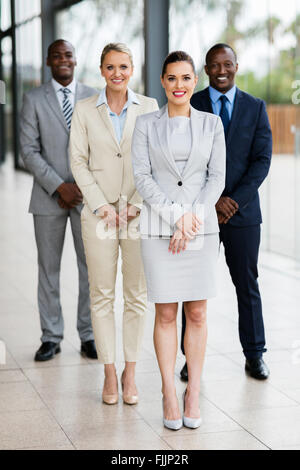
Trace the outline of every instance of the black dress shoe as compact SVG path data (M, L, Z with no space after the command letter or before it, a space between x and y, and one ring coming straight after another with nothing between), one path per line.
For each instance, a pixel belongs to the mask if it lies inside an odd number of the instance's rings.
M40 347L36 353L35 356L34 360L37 361L47 361L53 358L57 353L61 352L60 345L59 343L55 343L50 341L48 342L44 342Z
M270 373L269 369L262 358L261 356L260 358L250 359L246 359L245 369L249 374L252 377L259 380L263 380L267 379Z
M184 381L188 381L188 375L187 364L186 362L182 369L180 373L181 379Z
M92 359L96 359L98 358L94 340L88 340L90 341L82 342L81 345L81 353L82 353L87 357Z

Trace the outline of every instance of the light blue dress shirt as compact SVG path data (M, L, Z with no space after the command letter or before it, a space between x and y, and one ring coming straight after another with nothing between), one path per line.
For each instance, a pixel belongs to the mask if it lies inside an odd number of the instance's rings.
M106 91L106 87L101 90L96 106L99 106L105 104L108 110L115 132L117 140L120 143L122 136L127 114L127 110L130 105L134 103L139 105L140 103L135 93L131 89L127 88L128 95L128 99L119 115L111 111L107 102Z
M218 91L214 88L210 86L209 87L209 93L211 101L214 114L219 115L220 115L221 107L221 102L219 98L224 95L224 94ZM227 98L226 104L227 112L228 110L230 121L232 115L234 104L236 93L236 86L234 85L225 95Z

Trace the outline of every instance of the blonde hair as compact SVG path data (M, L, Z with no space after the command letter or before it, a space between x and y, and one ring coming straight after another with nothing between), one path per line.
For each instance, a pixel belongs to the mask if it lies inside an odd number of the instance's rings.
M101 55L100 63L100 67L102 67L105 57L110 51L114 51L124 53L126 53L129 57L132 66L133 68L133 59L131 50L123 43L108 43L104 48Z

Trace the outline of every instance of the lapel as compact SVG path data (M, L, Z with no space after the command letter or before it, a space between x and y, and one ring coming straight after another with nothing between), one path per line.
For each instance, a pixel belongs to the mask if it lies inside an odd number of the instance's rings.
M177 167L172 154L170 150L170 133L168 123L168 105L166 104L160 111L159 119L155 123L155 125L158 137L159 143L170 169L175 172L177 176L181 177L180 173Z
M135 125L135 121L137 116L137 112L139 108L141 105L133 103L127 108L127 109L125 122L121 139L120 143L120 147L122 147L123 142L127 139L131 139L133 130Z
M202 119L197 112L192 106L191 109L191 113L190 117L191 121L192 143L192 146L191 151L183 171L182 177L184 177L193 165L195 158L199 158L199 133L201 133L201 130L199 124L199 119Z
M102 105L98 106L97 107L98 112L100 117L104 123L115 143L118 149L120 150L120 145L117 139L113 125L109 115L108 112L106 105L103 103Z
M66 122L61 109L54 89L52 85L51 81L45 85L45 90L46 98L50 107L53 111L61 123L68 134L69 134L69 130L67 126Z
M199 99L201 103L201 111L208 112L213 114L213 110L209 93L209 89L208 87L201 92L200 93ZM195 108L198 109L198 108L199 107Z
M229 143L232 138L234 132L239 121L242 110L243 95L241 91L237 88L236 90L236 94L234 104L233 111L226 141L226 144L229 145Z
M80 100L85 98L87 96L84 96L84 88L82 84L76 81L75 96L75 104Z

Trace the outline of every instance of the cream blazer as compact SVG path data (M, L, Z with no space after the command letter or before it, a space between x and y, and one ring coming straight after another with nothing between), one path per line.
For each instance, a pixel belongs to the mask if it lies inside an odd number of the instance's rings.
M121 198L126 198L128 203L141 207L142 199L136 190L134 181L131 157L131 142L137 116L157 110L158 106L155 99L136 94L140 104L133 103L128 107L122 139L118 142L115 133L106 105L96 106L99 95L98 94L89 98L79 101L74 108L71 127L69 149L71 169L75 180L83 195L84 203L88 205L93 213L100 205L117 202Z

